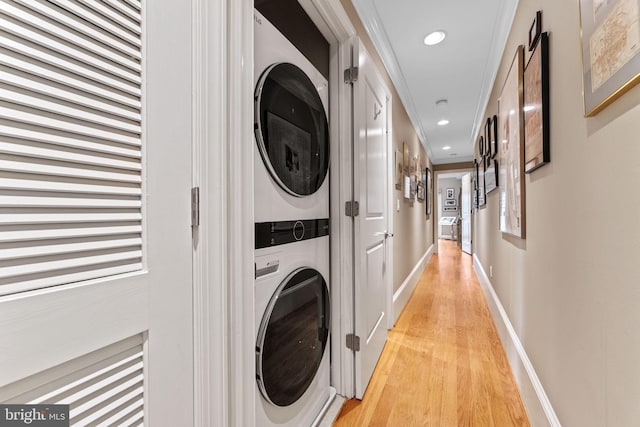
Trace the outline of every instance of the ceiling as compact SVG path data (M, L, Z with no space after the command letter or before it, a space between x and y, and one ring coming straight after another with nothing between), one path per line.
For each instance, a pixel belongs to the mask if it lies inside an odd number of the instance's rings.
M454 163L474 160L473 143L484 125L484 113L519 0L404 0L400 1L378 0L352 0L358 14L378 51L407 111L419 137L434 164ZM434 30L444 30L447 36L443 42L434 46L426 46L423 42L426 35ZM441 127L436 123L442 119L449 119L449 124ZM447 99L447 103L436 106L436 100ZM452 148L443 151L447 145Z

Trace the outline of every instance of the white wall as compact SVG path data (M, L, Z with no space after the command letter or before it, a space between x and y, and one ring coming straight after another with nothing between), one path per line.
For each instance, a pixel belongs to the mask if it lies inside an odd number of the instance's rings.
M528 32L536 10L543 10L543 30L550 30L550 77L551 163L525 177L527 240L514 239L498 232L498 190L489 194L486 207L475 214L474 248L485 270L493 267L492 283L531 361L562 424L568 426L631 426L640 423L640 340L637 335L640 327L640 200L638 193L640 170L640 85L636 87L595 117L586 119L583 115L579 9L577 1L530 0L520 3L485 117L497 113L497 98L517 45L527 43ZM611 216L613 207L623 215Z

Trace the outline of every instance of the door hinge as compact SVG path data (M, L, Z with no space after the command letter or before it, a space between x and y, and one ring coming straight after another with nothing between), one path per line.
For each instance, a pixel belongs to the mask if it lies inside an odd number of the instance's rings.
M353 66L344 70L344 80L345 84L352 84L356 82L358 78L358 74L359 70L358 67Z
M356 334L347 334L346 337L346 347L356 352L360 352L360 337L355 335Z
M198 227L200 223L200 202L199 187L195 187L191 189L191 227Z
M357 201L347 201L345 204L345 215L349 217L355 217L359 215L359 202Z

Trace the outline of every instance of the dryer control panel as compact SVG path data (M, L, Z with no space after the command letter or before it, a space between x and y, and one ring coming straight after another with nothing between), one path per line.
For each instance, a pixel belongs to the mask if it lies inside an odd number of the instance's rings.
M255 249L260 249L289 243L321 237L329 235L329 218L322 219L289 221L282 221L255 223Z

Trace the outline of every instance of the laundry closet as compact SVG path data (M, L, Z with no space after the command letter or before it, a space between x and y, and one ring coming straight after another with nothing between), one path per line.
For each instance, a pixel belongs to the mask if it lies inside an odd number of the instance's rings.
M254 162L255 280L253 284L255 300L255 350L256 354L255 413L256 426L311 426L336 393L330 385L329 337L331 316L330 296L329 157L331 144L329 139L328 106L329 45L296 0L286 1L256 1L254 15Z

